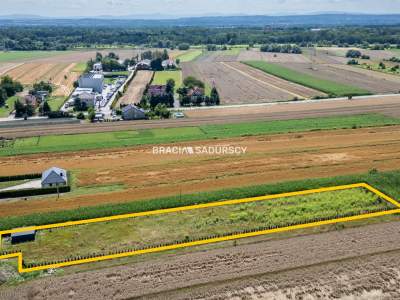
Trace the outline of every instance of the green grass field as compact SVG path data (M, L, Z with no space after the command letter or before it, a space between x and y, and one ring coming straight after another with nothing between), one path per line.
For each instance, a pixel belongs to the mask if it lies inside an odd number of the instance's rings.
M178 56L175 58L180 60L180 62L189 62L194 60L203 54L203 51L201 50L190 50Z
M50 56L54 56L64 54L71 53L71 51L11 51L7 52L1 51L0 54L0 63L17 61L20 60L33 59L46 58Z
M0 149L0 156L6 156L47 152L75 151L106 148L177 142L197 140L216 139L245 136L267 134L272 134L330 129L339 129L376 126L393 125L400 124L400 119L392 118L376 114L366 114L364 115L346 116L292 120L244 123L220 125L207 125L195 127L189 127L158 129L152 129L112 132L66 135L53 135L47 136L16 139L12 146L6 147Z
M168 79L173 79L175 82L175 87L176 89L182 86L182 72L180 70L176 70L172 71L156 71L153 79L152 84L161 85L165 85Z
M86 62L79 62L81 63L77 63L73 69L72 72L74 72L83 73L86 69L87 65Z
M64 97L51 97L48 99L48 103L50 106L52 111L58 111L62 106L67 99Z
M281 66L276 64L269 63L262 61L247 61L243 63L260 70L270 74L295 83L318 90L323 92L329 95L336 96L347 96L366 95L371 94L369 91L353 86L343 84L332 81L322 79L303 73L298 72Z
M3 242L3 249L7 251L22 250L25 263L34 263L61 260L71 256L83 256L95 253L108 254L117 250L125 250L141 247L153 247L159 244L171 244L177 241L196 240L213 235L220 236L248 230L255 230L271 226L282 227L295 223L301 224L311 222L317 219L333 219L343 215L350 216L357 215L370 211L380 211L395 207L369 191L359 188L348 190L320 193L303 196L288 197L244 204L231 205L149 216L63 228L39 231L35 242L13 245L8 241Z
M15 96L8 98L6 101L6 105L0 107L0 116L1 118L8 117L10 113L14 110L14 105L15 101L20 97Z

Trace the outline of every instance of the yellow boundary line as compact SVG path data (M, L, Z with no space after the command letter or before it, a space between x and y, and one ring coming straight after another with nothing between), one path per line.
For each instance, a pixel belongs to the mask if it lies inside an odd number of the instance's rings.
M400 203L369 185L365 183L354 184L315 189L249 198L216 202L166 209L98 218L38 226L33 226L3 231L0 231L0 246L3 235L31 230L40 230L81 225L93 223L104 222L144 216L157 215L183 211L222 206L269 200L280 198L311 194L324 192L350 189L357 188L364 188L384 199L397 207L396 209L347 217L290 226L259 231L214 238L182 243L178 244L133 251L110 255L106 255L97 257L41 266L29 268L23 268L23 256L22 252L14 253L0 256L0 260L14 258L18 258L18 272L23 273L70 266L87 263L139 255L142 254L159 252L226 241L258 236L262 235L308 228L353 221L395 214L400 212Z

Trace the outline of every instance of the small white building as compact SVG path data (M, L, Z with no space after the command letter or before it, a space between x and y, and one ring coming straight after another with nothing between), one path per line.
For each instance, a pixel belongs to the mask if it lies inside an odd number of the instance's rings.
M93 89L93 91L98 93L102 93L104 85L104 78L103 74L92 73L88 73L81 76L78 81L79 85L79 88L89 88Z
M42 188L54 187L67 185L68 181L67 176L67 171L63 169L57 167L53 167L43 172L42 175L41 182Z
M102 67L102 63L100 62L96 63L93 65L93 71L96 72L101 72L103 71Z
M131 104L122 108L122 118L125 120L135 120L146 119L145 111L142 109L132 104Z

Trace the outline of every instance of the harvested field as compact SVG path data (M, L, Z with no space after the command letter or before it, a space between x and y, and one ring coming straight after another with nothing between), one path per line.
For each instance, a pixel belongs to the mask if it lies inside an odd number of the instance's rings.
M260 60L275 63L306 63L311 62L307 56L300 54L275 53L262 52L256 49L252 50L242 51L237 58L238 62L239 61Z
M393 52L389 50L375 50L365 49L354 47L343 48L335 47L322 47L317 49L318 52L324 52L329 55L332 56L337 56L345 58L346 54L348 50L357 50L361 52L363 54L370 56L371 60L380 60L389 59L394 56Z
M400 169L400 126L371 128L352 130L325 131L267 136L260 136L175 144L176 145L204 146L229 145L248 147L245 155L238 156L182 155L154 155L150 146L132 148L74 152L70 153L21 156L16 160L1 158L1 175L7 175L37 172L52 166L59 166L72 171L76 179L77 190L58 199L52 196L33 201L13 200L0 203L0 216L29 214L39 212L60 210L95 205L161 197L182 193L191 193L289 180L359 173L364 173L374 168L381 170L389 170Z
M362 75L358 70L346 70L339 68L334 64L317 64L313 66L310 64L301 64L297 63L287 64L278 63L283 67L314 76L321 79L328 80L347 85L351 84L353 86L375 93L396 93L399 91L398 80L396 77L390 80L381 76L381 80L378 80L380 73L371 71Z
M153 77L154 73L153 71L138 71L133 79L130 83L127 90L123 96L118 101L116 105L116 107L118 107L123 104L123 105L134 104L139 103L147 86L151 81Z
M140 261L126 266L115 266L110 268L43 278L14 287L0 290L0 299L27 299L31 294L40 299L65 299L74 295L76 299L84 300L93 299L128 299L143 297L147 299L234 299L242 298L267 299L290 299L304 297L330 299L396 299L399 295L400 250L398 246L400 241L399 222L391 222L341 230L295 237L288 239L260 240L247 244L241 242L235 247L227 244L225 248L191 253L173 253L160 257L148 257L147 261Z
M274 85L268 84L268 80L264 74L260 80L245 72L238 70L223 62L204 62L198 59L196 62L182 63L183 77L194 76L202 80L210 86L216 86L220 95L222 104L232 104L255 103L273 102L278 101L290 100L299 96Z
M270 87L278 89L284 92L290 93L293 97L304 98L311 98L317 96L326 96L326 94L316 90L309 88L287 81L253 68L241 63L237 62L227 63L224 64L231 67L231 68L241 72L244 75L251 77L255 80L263 82Z
M48 82L50 82L56 86L56 88L53 94L55 96L68 96L72 92L73 88L73 82L77 80L80 74L79 72L73 72L76 65L75 63L25 63L10 70L6 74L10 76L14 79L19 81L25 85L31 85L37 82L42 80Z
M0 76L1 76L5 74L11 70L21 65L23 63L0 63Z

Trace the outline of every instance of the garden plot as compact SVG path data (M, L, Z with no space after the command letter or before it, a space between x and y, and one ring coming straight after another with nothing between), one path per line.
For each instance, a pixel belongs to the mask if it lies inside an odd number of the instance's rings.
M39 229L35 241L13 246L8 238L3 237L2 250L12 253L21 252L25 263L29 267L65 262L135 251L168 245L183 244L192 241L199 241L217 237L232 236L244 233L322 221L386 211L397 208L395 204L385 200L380 196L359 185L345 186L312 191L306 191L289 194L211 203L200 206L193 206L128 215L119 219L110 220L106 218L86 224L82 222L78 225L55 225L48 229Z

